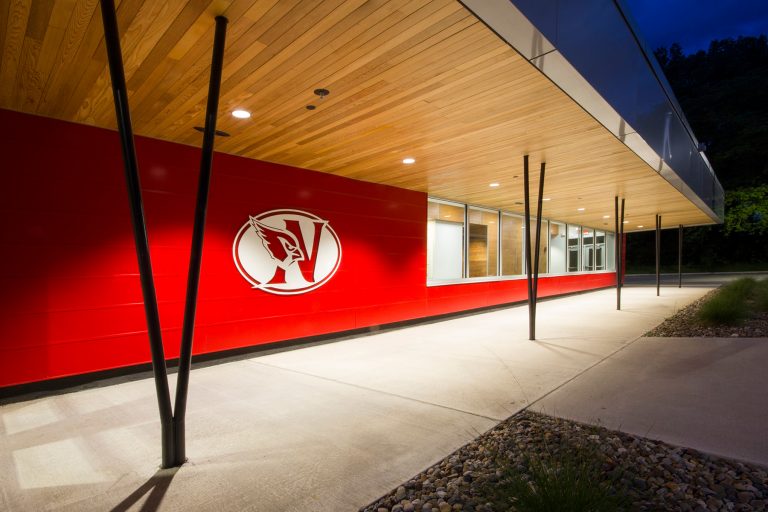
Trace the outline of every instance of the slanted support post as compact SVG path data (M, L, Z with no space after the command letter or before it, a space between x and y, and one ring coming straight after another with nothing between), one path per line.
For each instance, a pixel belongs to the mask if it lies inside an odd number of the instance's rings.
M660 252L661 234L661 222L662 220L661 215L657 214L655 222L656 222L655 231L655 247L656 255L655 253L656 273L656 293L658 297L660 294Z
M174 411L174 419L175 465L180 466L186 461L185 446L185 420L196 311L203 244L213 153L225 45L227 18L218 15L215 19L215 32L205 122L195 215L193 229L182 332Z
M682 286L682 263L683 241L683 226L684 225L680 224L678 234L678 287L681 288Z
M619 197L615 196L615 255L616 278L617 304L616 309L621 311L621 290L623 283L623 247L625 199L621 198L621 207L619 210Z
M127 93L114 0L101 0L101 8L106 47L125 174L130 207L132 224L150 346L153 372L161 423L162 468L167 468L175 466L173 423L172 411L156 295L147 236L140 182Z
M529 340L535 340L535 329L540 250L542 209L544 188L545 170L546 164L542 161L540 169L539 186L537 206L535 236L535 248L532 262L531 245L531 216L529 186L529 155L524 155L524 197L525 219L525 255L528 292L529 320Z

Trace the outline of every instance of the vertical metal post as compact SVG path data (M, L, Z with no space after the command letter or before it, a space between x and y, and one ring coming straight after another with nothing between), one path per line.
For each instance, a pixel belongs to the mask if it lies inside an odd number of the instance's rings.
M185 448L185 417L187 400L199 282L212 162L224 54L227 18L223 16L216 16L216 22L210 78L202 150L198 188L189 265L186 297L181 342L173 422L174 421L175 465L181 465L186 461Z
M683 240L683 225L681 224L679 225L678 240L678 286L680 289L682 286L682 262Z
M123 159L131 212L131 218L137 255L152 360L152 364L161 423L162 467L166 468L174 466L174 451L172 413L160 324L144 215L141 189L126 87L114 0L101 0L101 8L107 53Z
M529 170L529 155L524 155L524 197L525 219L525 258L528 293L529 323L529 340L535 340L535 328L540 250L541 228L541 220L544 184L545 170L545 163L541 163L539 182L539 189L537 205L537 217L535 239L534 259L532 261L531 246L531 217L529 183L530 183Z
M615 235L614 239L615 243L614 254L614 262L616 273L616 281L617 303L616 309L620 311L620 262L621 258L620 251L619 221L619 200L618 196L615 196Z
M618 197L616 197L617 223L617 231L616 235L617 245L616 253L617 259L617 310L621 310L621 289L623 285L623 271L624 257L623 253L624 223L625 201L624 197L621 200L621 208L619 214L618 205Z
M539 262L540 258L540 245L541 235L542 213L542 207L544 187L545 168L546 164L542 162L540 168L539 187L537 207L537 215L534 257L533 284L532 288L533 292L532 297L533 312L532 315L533 321L530 334L530 340L535 339L535 332L536 312L538 292Z
M655 237L655 248L656 252L655 256L656 266L656 286L657 296L661 295L660 294L660 238L661 220L661 216L657 214L656 216Z
M525 237L524 244L527 284L528 299L529 321L529 340L535 340L535 323L533 301L532 266L531 256L530 209L529 184L529 156L524 154L524 205Z

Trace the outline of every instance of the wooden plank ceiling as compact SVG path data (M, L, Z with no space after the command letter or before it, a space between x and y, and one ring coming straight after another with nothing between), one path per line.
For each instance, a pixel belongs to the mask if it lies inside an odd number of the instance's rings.
M627 197L627 231L654 227L654 214L662 213L665 226L700 224L712 221L455 0L119 0L118 15L135 132L145 136L199 146L203 136L192 128L203 125L215 15L224 14L229 19L218 127L233 136L217 139L217 151L422 191L438 197L519 212L522 208L522 156L528 152L536 175L540 161L547 161L545 217L598 227L613 227L613 198L617 194ZM98 0L0 0L0 107L102 127L116 128ZM253 112L252 119L240 120L228 114L237 107ZM320 86L331 91L322 101L312 92ZM404 156L417 159L414 165L402 165Z

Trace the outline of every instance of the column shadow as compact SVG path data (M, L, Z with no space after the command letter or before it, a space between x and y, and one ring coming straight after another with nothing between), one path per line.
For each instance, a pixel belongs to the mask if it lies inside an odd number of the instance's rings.
M178 468L163 469L159 470L145 483L138 488L109 511L111 512L126 512L145 495L149 493L144 503L140 509L141 512L153 512L158 510L172 481L179 469Z

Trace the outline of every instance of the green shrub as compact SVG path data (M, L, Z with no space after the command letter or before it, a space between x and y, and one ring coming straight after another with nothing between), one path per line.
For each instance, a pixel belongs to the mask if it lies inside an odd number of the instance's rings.
M754 279L748 278L742 278L722 287L718 293L701 307L698 313L699 319L706 324L719 325L735 325L741 323L749 314L749 307L747 302L753 295L758 285Z
M620 484L620 474L609 475L603 472L598 452L587 447L571 448L554 455L534 457L526 456L521 465L516 467L506 466L499 481L487 490L489 496L498 510L529 512L557 511L562 512L614 512L628 507L629 501Z
M768 312L768 278L762 280L758 282L754 290L755 308L759 311Z

